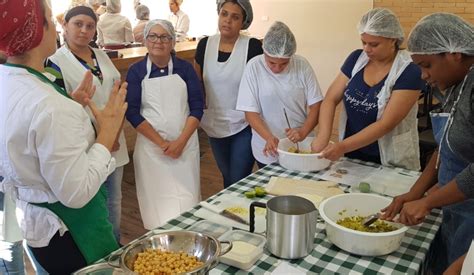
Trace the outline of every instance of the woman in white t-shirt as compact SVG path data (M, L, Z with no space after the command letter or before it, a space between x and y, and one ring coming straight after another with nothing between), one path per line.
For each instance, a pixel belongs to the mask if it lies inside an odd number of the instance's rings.
M279 139L287 137L295 143L303 140L310 135L317 124L320 104L323 98L316 76L308 61L303 56L295 55L296 49L296 40L290 29L284 23L276 21L271 27L265 36L263 43L264 54L253 58L248 64L244 72L240 86L236 110L245 111L246 119L252 128L252 152L260 168L277 160L277 150ZM286 110L291 127L287 128L284 114Z

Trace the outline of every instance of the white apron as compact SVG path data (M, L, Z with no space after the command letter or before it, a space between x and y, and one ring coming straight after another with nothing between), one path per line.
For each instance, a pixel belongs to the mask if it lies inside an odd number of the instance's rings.
M218 62L218 52L220 39L220 35L209 36L207 43L203 67L203 78L206 95L206 99L207 109L204 109L204 114L201 120L200 126L206 132L209 137L218 138L224 138L238 133L249 125L246 121L244 112L235 110L239 89L240 82L247 62L248 46L250 38L241 34L235 43L231 54L227 61L223 62Z
M186 145L181 156L177 159L173 159L165 155L160 148L144 136L138 133L133 157L134 163L137 194L141 215L145 228L150 230L161 225L185 211L195 206L200 200L200 170L199 147L197 131L195 131ZM173 64L171 58L168 67L169 75L150 79L151 67L151 61L147 57L147 73L142 83L141 114L165 140L174 140L180 136L189 115L189 110L186 84L178 74L172 74Z
M97 106L101 109L104 108L108 100L115 81L121 79L120 74L108 56L102 50L91 48L94 52L101 70L103 76L103 80L102 84L96 76L93 76L93 83L96 88L96 90L92 99ZM57 50L55 54L49 58L51 61L60 67L66 90L69 94L79 86L87 69L81 64L65 44L61 48ZM112 153L112 155L116 160L116 167L123 166L129 162L129 158L124 131L122 130L119 136L120 149ZM86 107L86 111L91 118L95 125L95 119L89 107Z
M417 126L417 120L418 104L415 104L405 118L390 132L378 139L378 143L380 154L381 163L385 166L394 166L416 171L420 170L419 151L419 140ZM377 121L381 118L392 93L392 89L396 81L406 68L412 61L411 57L407 51L399 50L383 86L377 95L378 101L378 106ZM369 59L366 53L362 52L357 61L352 71L351 78L368 64ZM339 140L344 139L347 120L347 114L343 105L340 115L339 128Z

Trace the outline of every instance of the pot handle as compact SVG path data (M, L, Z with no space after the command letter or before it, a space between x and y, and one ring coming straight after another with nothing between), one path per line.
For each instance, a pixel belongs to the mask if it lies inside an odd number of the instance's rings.
M107 264L115 268L121 268L120 258L121 254L122 256L123 250L117 250L119 251L112 252L110 256L107 259Z
M249 217L249 221L250 225L249 232L254 232L255 230L255 207L266 208L266 204L265 203L257 202L252 202L250 205Z
M227 253L232 249L233 245L232 241L220 241L220 244L227 244L227 247L224 249L222 249L219 255L219 257Z

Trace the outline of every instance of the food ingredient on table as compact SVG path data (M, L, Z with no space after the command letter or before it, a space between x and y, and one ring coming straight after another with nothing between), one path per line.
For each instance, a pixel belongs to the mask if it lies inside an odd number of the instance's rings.
M248 198L255 198L256 194L257 193L253 190L249 191L244 192L244 195Z
M296 147L292 146L288 148L288 152L292 153L305 154L312 154L312 151L310 150L300 150L298 151Z
M365 218L366 217L358 216L353 216L349 217L346 217L338 220L337 223L338 224L347 228L358 231L367 232L378 233L385 232L389 232L399 229L396 227L391 225L384 221L380 220L375 221L372 225L368 226L364 226L362 223Z
M298 179L282 177L276 177L272 176L266 187L268 194L276 196L287 195L291 195L308 194L317 195L325 199L330 197L344 193L337 183L333 182L325 181L320 181L304 179Z
M248 198L260 197L264 197L267 193L267 192L263 187L257 186L253 189L245 192L244 191L244 195Z
M254 188L255 192L257 197L263 197L267 194L266 190L262 187L257 186L257 187Z
M234 214L239 215L245 215L249 213L248 209L241 207L235 206L237 207L229 207L224 210L226 210Z
M232 242L233 246L230 252L235 253L241 255L247 255L254 252L253 251L258 248L257 247L257 246L241 241L234 241Z
M360 182L358 187L360 191L360 192L365 193L369 193L371 189L370 184L366 182Z
M133 268L134 272L141 274L158 274L183 273L197 268L203 265L205 263L198 261L196 256L192 256L184 252L173 252L164 250L156 249L148 249L143 252L139 253L137 258L134 263Z
M225 209L226 210L234 214L238 215L245 216L249 214L249 210L246 208L238 206L233 206ZM266 209L260 208L255 208L255 214L257 215L261 215L266 213Z

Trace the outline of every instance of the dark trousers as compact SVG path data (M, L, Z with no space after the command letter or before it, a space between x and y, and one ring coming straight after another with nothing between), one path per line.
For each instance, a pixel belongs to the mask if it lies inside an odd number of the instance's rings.
M222 138L209 138L209 139L213 154L219 169L223 176L224 180L224 188L228 187L234 183L251 174L255 159L254 159L251 147L251 139L252 135L250 125L240 132L228 137Z
M260 170L261 169L267 165L267 164L262 163L256 160L257 166Z
M52 275L60 275L69 274L88 265L86 262L80 251L72 238L71 234L68 231L61 237L58 231L51 240L48 246L39 248L29 247L34 255L36 259L45 270Z

